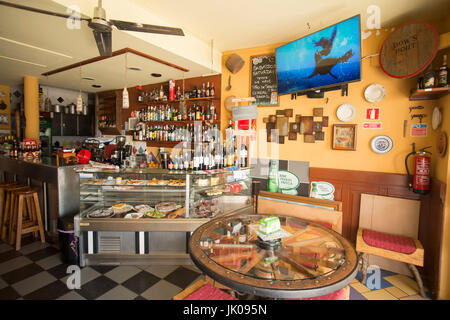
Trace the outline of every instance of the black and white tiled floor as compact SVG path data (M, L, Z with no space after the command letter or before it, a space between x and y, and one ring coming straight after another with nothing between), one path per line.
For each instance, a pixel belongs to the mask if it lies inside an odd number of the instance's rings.
M10 245L0 241L0 300L54 300L58 299L73 300L139 300L169 300L192 283L201 278L201 272L194 266L159 266L155 265L129 266L90 266L81 268L81 289L70 290L67 285L67 280L70 275L66 272L68 265L62 262L60 253L56 247L46 243L34 242L32 238L24 238L21 250L17 251Z

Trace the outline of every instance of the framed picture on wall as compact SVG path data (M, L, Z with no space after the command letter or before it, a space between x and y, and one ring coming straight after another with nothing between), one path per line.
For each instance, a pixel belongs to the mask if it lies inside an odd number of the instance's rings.
M357 126L356 124L334 124L333 128L332 149L337 150L357 151L356 150Z

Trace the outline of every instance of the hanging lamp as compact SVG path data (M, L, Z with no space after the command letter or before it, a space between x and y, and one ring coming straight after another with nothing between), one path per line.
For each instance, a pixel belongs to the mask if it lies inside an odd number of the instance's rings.
M76 108L76 113L82 113L83 109L83 101L81 92L82 76L81 69L81 65L79 69L80 73L80 79L79 94L77 99Z
M123 101L122 108L124 109L128 109L129 107L129 97L127 87L127 53L125 53L125 83L122 96L123 96Z

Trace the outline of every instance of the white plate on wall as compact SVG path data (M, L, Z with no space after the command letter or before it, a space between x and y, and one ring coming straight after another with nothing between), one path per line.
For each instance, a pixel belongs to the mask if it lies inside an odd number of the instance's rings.
M367 87L364 93L365 99L369 102L375 103L380 101L383 100L386 94L386 90L385 90L384 86L383 86L379 84L372 84Z
M371 147L374 152L380 154L385 154L391 151L393 147L393 141L389 136L385 135L379 135L374 137L371 141Z
M355 118L356 114L356 109L353 105L349 104L344 104L340 106L339 106L336 113L339 120L345 122L351 121Z
M439 108L437 107L436 106L433 110L432 117L432 126L433 130L437 130L439 127L441 123L442 119L442 113L441 113Z

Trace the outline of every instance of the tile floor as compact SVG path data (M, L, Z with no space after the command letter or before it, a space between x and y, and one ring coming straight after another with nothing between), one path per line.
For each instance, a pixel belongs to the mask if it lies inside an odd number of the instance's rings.
M169 300L188 286L202 277L200 270L193 266L90 266L81 269L81 289L69 290L66 284L69 276L66 272L69 265L62 263L58 249L46 243L35 242L30 238L24 238L22 249L18 252L8 244L0 241L0 300L52 300L56 299L69 300ZM423 299L418 293L417 285L414 280L406 276L395 274L382 270L381 288L372 290L360 282L361 274L350 284L351 291L350 300L400 300Z

